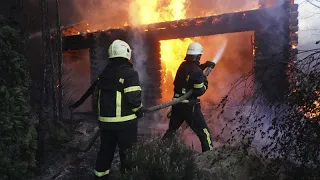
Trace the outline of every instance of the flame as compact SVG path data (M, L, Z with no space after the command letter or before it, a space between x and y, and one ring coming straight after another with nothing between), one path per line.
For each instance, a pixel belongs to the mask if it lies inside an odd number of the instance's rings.
M172 40L160 41L161 57L161 66L162 82L161 86L162 92L162 96L164 96L164 94L172 94L167 92L173 92L173 81L175 77L177 69L183 60L185 56L186 50L188 46L192 41L191 39L176 39ZM163 97L162 99L163 101L167 101L167 100L172 97Z
M164 0L156 0L151 2L143 0L134 0L139 10L138 14L139 24L146 24L162 22L169 21L179 20L187 18L193 18L211 16L217 15L225 13L238 12L254 10L260 9L258 5L255 5L255 7L249 8L244 8L234 9L230 11L224 12L220 12L210 11L207 9L202 11L191 17L186 17L186 3L191 3L186 0L172 0L168 1ZM63 36L68 36L79 35L85 33L89 33L99 31L104 31L110 29L116 29L125 28L131 26L128 22L124 21L117 24L108 24L108 25L100 23L96 23L92 22L87 22L83 24L78 24L73 27L67 28L63 30ZM217 23L223 20L217 17L217 18L213 19L211 23ZM199 20L194 24L197 26L201 25L205 21ZM185 22L182 26L190 26L189 22ZM177 24L172 24L172 27L177 27ZM243 13L243 18L247 17L245 13ZM159 30L163 30L161 27ZM148 29L143 31L149 31ZM95 29L92 27L96 27Z
M292 45L292 49L297 49L297 45Z
M252 50L252 54L254 57L256 53L255 50L256 50L255 43L255 36L253 36L251 38Z
M305 116L311 119L315 118L320 116L320 92L318 91L313 92L318 96L318 99L313 102L313 108L311 109L307 112L305 112Z
M135 12L135 16L133 18L134 22L129 23L125 21L120 22L117 27L115 24L103 24L100 26L93 22L85 23L85 27L73 28L71 32L64 33L64 35L81 35L86 38L88 33L95 32L95 29L102 29L105 33L109 33L109 31L104 31L113 28L126 28L132 25L141 25L142 30L146 32L154 29L149 24L162 22L173 21L170 28L175 28L178 26L198 26L206 22L205 19L198 19L195 21L189 21L177 22L177 20L199 17L209 16L234 12L240 12L247 10L255 10L259 8L256 4L249 7L244 7L236 9L227 9L214 12L208 9L198 12L194 10L192 14L188 10L188 17L186 12L188 1L186 0L172 0L168 1L164 0L155 0L151 1L141 0L133 0L131 10ZM192 41L189 37L185 39L181 39L160 41L161 67L162 68L161 72L162 80L161 84L162 96L162 101L166 101L171 100L173 91L173 79L175 78L175 74L180 64L183 60L185 56L187 47ZM213 18L211 23L216 24L225 20L220 17ZM165 31L166 27L157 27L157 31ZM246 18L247 14L244 11L241 18ZM255 55L255 50L253 46L252 54ZM123 23L123 27L119 27L119 25ZM209 44L203 44L204 48ZM80 32L75 29L82 29ZM204 43L209 43L208 41L204 41Z
M312 107L308 106L308 108L306 105L299 108L299 111L305 114L304 115L304 116L310 119L312 119L316 118L320 116L320 92L318 91L313 92L319 97L312 103Z
M189 37L185 39L181 39L169 40L160 41L161 57L161 66L162 82L161 86L162 92L162 101L168 101L170 97L164 97L164 94L168 94L165 92L173 92L173 79L175 78L175 74L180 64L183 60L185 56L186 50L188 46L192 41ZM138 8L138 12L139 24L148 24L169 21L181 20L186 18L186 12L185 5L187 2L187 0L172 0L168 2L168 4L160 6L159 5L164 3L160 0L147 1L141 0L136 0L136 4ZM158 30L163 30L166 28L158 28Z
M64 36L79 35L81 33L75 29L77 28L71 27L71 28L63 29L62 32L63 36Z

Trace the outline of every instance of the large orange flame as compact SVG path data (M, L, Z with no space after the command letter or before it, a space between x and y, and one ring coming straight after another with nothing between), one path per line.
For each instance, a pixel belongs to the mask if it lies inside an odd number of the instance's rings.
M165 94L172 94L173 92L173 81L175 77L177 69L183 60L185 56L187 47L192 41L192 40L188 38L182 40L178 39L170 40L160 41L161 45L161 63L162 71L161 69L162 79L161 85L162 93L162 101L168 101L171 97L165 96Z
M188 2L185 0L173 0L166 2L159 0L148 1L140 0L136 0L136 5L138 6L139 24L147 24L161 22L177 20L184 19L186 18L186 13L185 4ZM172 85L175 74L180 64L184 59L187 47L192 41L191 39L188 38L184 39L180 39L160 41L161 45L161 56L162 78L162 83L161 88L163 92L162 95L168 91L172 91L173 86ZM171 97L164 97L163 95L162 101L167 101ZM162 3L167 3L165 5Z

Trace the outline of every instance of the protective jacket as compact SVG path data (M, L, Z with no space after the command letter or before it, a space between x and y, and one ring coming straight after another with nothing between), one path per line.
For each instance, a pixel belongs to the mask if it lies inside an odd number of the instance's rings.
M137 119L136 112L141 109L142 105L141 100L141 88L139 82L139 77L137 72L133 69L132 65L129 61L120 58L109 63L99 77L97 85L98 89L98 111L99 121L105 123L114 123L125 122Z
M119 146L119 153L122 169L130 168L130 166L124 162L126 156L125 152L130 149L137 140L137 118L139 118L139 113L142 109L141 96L141 88L139 84L139 80L138 73L133 68L131 63L127 59L121 58L114 58L106 67L99 77L97 85L98 91L98 115L101 132L101 139L100 152L99 150L94 172L95 174L95 179L108 179L109 173L114 155L117 145Z
M203 65L199 65L199 62L195 61L184 61L180 66L176 74L176 76L174 82L174 98L177 98L181 96L193 88L193 93L188 99L183 101L183 103L187 103L191 100L195 100L200 96L204 94L207 89L208 86L208 82L206 78L203 73L203 69L204 69Z
M184 121L185 121L196 134L198 136L201 143L202 151L203 152L213 149L210 132L203 115L201 111L200 101L196 98L204 94L208 87L208 82L204 74L203 75L203 70L208 66L204 65L199 65L199 61L184 61L180 66L177 72L174 83L174 98L178 98L193 88L193 93L187 100L181 101L183 102L172 106L172 110L170 118L169 127L162 139L171 141Z

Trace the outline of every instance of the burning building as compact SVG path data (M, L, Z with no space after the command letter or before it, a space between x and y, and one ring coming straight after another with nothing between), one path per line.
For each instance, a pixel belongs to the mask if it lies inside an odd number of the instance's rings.
M202 61L211 60L221 41L227 40L228 44L224 55L209 79L210 83L208 93L202 97L202 101L216 105L230 89L230 84L243 75L254 74L244 83L254 91L247 92L243 86L240 94L234 94L239 98L245 96L253 96L257 92L261 93L271 102L281 100L288 88L288 62L294 58L297 43L298 20L297 5L291 0L263 0L255 1L244 10L234 8L233 13L225 9L205 16L197 17L191 12L193 18L187 18L184 0L179 1L172 1L168 4L159 6L158 1L146 2L136 1L136 6L139 22L133 25L126 24L122 27L113 28L102 30L92 30L88 29L82 32L75 27L64 30L63 47L65 59L76 55L83 54L80 59L86 60L84 64L89 73L90 79L85 80L89 83L81 85L88 87L97 77L108 61L107 49L113 40L120 39L127 41L133 47L133 64L139 73L143 91L143 103L147 107L171 100L173 93L173 80L177 69L183 60L187 47L193 40L201 43L205 46ZM89 27L89 24L82 24L83 28ZM92 102L96 102L94 96ZM171 9L170 13L160 13L167 12ZM92 105L93 111L96 106Z

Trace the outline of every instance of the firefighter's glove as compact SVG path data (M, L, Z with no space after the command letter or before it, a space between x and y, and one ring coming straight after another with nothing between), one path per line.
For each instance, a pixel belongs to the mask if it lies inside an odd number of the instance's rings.
M209 68L213 68L215 65L215 63L210 61L206 61L204 64L205 67L207 68L211 67Z
M136 115L138 119L143 117L145 114L145 110L142 108L141 108L134 114Z

